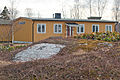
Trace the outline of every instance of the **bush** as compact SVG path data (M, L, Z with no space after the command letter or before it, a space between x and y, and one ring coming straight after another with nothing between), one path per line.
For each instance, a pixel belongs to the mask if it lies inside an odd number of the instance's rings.
M15 46L5 45L1 45L0 48L1 51L12 51L18 48L27 47L25 45Z
M120 34L116 32L112 32L100 33L96 32L98 33L85 34L87 33L78 35L78 38L77 36L73 38L86 39L92 39L95 40L93 39L98 40L102 40L111 42L112 41L119 41L120 39Z
M25 45L19 45L21 46L17 46L14 48L18 48L27 47ZM74 36L74 38L75 38L75 37Z

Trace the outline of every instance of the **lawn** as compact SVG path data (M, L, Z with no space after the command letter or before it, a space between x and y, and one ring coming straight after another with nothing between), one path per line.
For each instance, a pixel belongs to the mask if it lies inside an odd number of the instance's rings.
M29 47L36 44L43 43L49 43L66 45L66 47L62 49L61 50L58 54L53 56L53 57L47 59L43 59L32 61L22 63L14 62L12 60L16 53L27 48L28 46L23 48L20 48L11 52L8 52L0 53L0 55L3 55L0 58L1 61L9 62L7 66L7 64L1 67L0 70L0 80L119 80L120 78L120 42L108 42L96 40L90 40L92 39L87 40L83 39L75 39L71 38L67 39L56 39L50 38L52 39L48 39L29 45L30 46Z

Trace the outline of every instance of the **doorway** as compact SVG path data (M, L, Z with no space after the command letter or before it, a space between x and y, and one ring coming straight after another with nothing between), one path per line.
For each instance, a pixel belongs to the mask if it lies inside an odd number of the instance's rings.
M73 35L73 27L69 26L67 26L67 30L66 34L67 32L67 37L72 37Z

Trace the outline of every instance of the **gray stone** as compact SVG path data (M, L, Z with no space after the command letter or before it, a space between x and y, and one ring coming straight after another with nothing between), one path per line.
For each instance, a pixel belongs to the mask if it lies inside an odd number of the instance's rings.
M17 61L20 62L18 61L23 62L30 61L40 59L46 58L50 58L51 56L57 54L61 49L62 48L66 47L64 45L54 44L43 43L41 44L37 44L31 47L27 47L29 48L25 50L20 52L19 53L15 55L14 60L15 61Z
M98 45L103 45L111 47L113 46L113 44L106 42L102 43L98 43Z
M78 45L88 45L88 43L81 43Z

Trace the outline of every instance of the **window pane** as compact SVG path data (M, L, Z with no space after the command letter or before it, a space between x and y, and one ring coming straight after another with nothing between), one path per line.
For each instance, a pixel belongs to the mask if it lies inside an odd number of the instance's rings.
M42 32L45 32L45 25L42 25Z
M108 31L108 26L106 26L106 31Z
M59 25L58 30L58 32L61 32L61 25Z
M110 33L112 30L110 25L109 28Z
M96 26L96 32L98 32L98 26Z
M80 27L77 27L77 31L79 34L79 31Z
M38 25L38 32L41 32L41 25Z
M95 26L93 24L93 32L95 32Z
M81 28L81 32L84 32L84 29L82 25Z
M57 32L57 25L55 25L55 32Z

